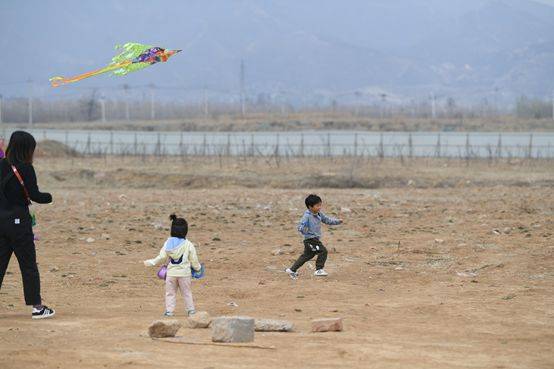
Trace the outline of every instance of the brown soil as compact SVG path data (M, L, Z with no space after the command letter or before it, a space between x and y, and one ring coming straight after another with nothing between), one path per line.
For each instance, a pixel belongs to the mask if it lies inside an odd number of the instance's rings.
M382 118L373 118L366 116L358 116L348 112L339 112L315 111L285 114L259 113L250 113L245 116L226 114L214 114L207 118L203 116L169 120L159 119L155 121L61 122L35 123L34 128L128 130L167 131L279 131L310 130L349 130L372 131L434 131L483 132L554 131L554 123L551 118L546 119L533 119L519 118L512 116L497 116L482 118L414 118L401 116ZM12 124L12 126L24 129L29 127L25 124Z
M551 164L487 166L427 167L422 163L405 166L391 162L379 168L381 172L393 172L401 178L456 179L480 178L492 181L486 186L470 185L359 189L318 188L311 184L300 189L254 188L228 184L221 188L190 189L187 185L164 185L160 188L137 188L135 174L105 183L94 178L102 171L108 177L124 166L140 174L139 163L83 159L65 160L43 159L36 162L42 189L53 191L55 203L38 207L37 248L44 300L58 310L55 319L34 322L23 302L21 279L15 258L11 262L0 293L0 361L1 369L42 368L338 368L553 368L554 335L554 195ZM212 346L188 346L149 340L145 333L150 322L161 317L163 310L163 285L155 276L155 269L143 267L142 260L155 256L168 234L168 216L173 210L189 219L191 240L197 244L201 261L206 262L207 276L192 286L197 308L218 315L242 315L293 320L297 328L294 333L256 333L256 345L275 346L275 350ZM302 268L300 279L293 282L283 271L301 251L301 242L294 226L303 211L303 196L312 191L322 195L326 212L344 218L345 225L324 228L324 242L330 251L327 267L329 278L313 277L313 263ZM344 333L309 333L309 320L322 317L344 317ZM183 164L179 162L148 162L142 162L142 174L155 184L158 173L171 173ZM274 176L288 175L303 167L299 164L262 169L250 163L263 180L272 171ZM179 335L198 342L210 342L210 330L181 329ZM55 179L54 173L77 173L80 169L94 172L90 177ZM219 167L218 161L195 164L200 173ZM221 172L237 178L239 169L229 166ZM186 320L182 309L176 319ZM529 183L523 187L516 184L522 179ZM370 176L362 168L359 176ZM419 171L421 177L407 176ZM185 174L193 169L184 165Z

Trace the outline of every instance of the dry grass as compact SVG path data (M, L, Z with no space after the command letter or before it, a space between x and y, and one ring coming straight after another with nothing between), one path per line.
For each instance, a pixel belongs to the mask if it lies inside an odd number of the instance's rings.
M55 123L37 123L33 128L80 129L133 130L162 131L276 131L319 130L349 130L372 131L472 131L510 132L525 131L554 131L554 123L553 119L527 119L510 116L499 116L483 118L415 118L405 117L373 118L365 116L357 116L347 112L330 113L326 112L304 112L283 115L267 113L250 113L244 117L237 115L225 115L206 117L185 118L176 120L139 121L79 122ZM17 128L28 128L28 124L18 124Z

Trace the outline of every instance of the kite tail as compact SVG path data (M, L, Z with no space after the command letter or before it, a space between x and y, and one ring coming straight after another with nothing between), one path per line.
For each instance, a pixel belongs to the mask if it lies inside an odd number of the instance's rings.
M58 87L62 85L75 82L94 76L112 71L116 71L123 68L123 69L131 64L131 61L123 61L123 62L111 64L105 67L75 76L67 78L59 76L54 77L50 78L51 86L54 87Z

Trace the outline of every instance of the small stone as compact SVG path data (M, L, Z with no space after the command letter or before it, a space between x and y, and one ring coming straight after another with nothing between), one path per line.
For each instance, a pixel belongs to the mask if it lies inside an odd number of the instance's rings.
M95 239L91 237L87 238L86 241L87 243L91 243L95 241Z
M440 244L444 243L444 240L442 239L438 239L438 238L434 240L436 242L434 243L439 243Z
M235 342L251 342L254 340L255 320L249 317L220 317L213 320L211 325L212 329L212 342L224 342L228 343Z
M510 228L512 227L507 227L503 228L503 233L506 234L510 234L512 229Z
M311 321L312 327L312 332L319 332L338 331L342 331L343 327L342 318L329 318L325 319L319 319Z
M351 209L346 207L341 207L340 211L343 213L351 213Z
M272 251L272 255L275 256L282 255L284 253L282 249L276 249Z
M297 312L302 312L302 309L298 308L295 308L294 311Z
M102 233L101 236L102 239L106 240L110 240L110 238L111 238L109 234L105 233Z
M283 320L263 319L255 319L255 331L270 332L288 332L292 331L294 326L292 322L287 321Z
M199 328L208 328L212 320L210 316L207 312L203 311L199 311L194 314L188 317L188 323L189 327L194 329Z
M176 333L182 327L181 323L176 320L158 320L152 322L148 329L148 333L150 337L155 338L171 337L175 337Z

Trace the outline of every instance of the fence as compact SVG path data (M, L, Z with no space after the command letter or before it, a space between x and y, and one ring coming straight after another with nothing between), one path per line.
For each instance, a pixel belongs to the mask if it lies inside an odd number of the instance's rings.
M439 133L419 132L349 132L340 131L268 132L175 132L50 130L27 130L39 140L53 140L61 142L80 153L87 155L190 156L233 156L328 157L349 156L360 157L407 157L472 158L554 158L554 133L484 133L480 132L466 133L443 132ZM4 138L10 134L11 130L3 130Z

